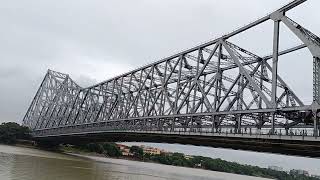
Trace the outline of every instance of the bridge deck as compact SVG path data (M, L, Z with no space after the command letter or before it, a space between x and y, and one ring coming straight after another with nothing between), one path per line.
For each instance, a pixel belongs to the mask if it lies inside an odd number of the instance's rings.
M61 136L65 136L84 135L89 134L110 133L126 133L130 134L134 133L145 134L151 134L170 135L174 135L195 136L203 136L215 138L216 137L231 137L249 139L271 139L275 140L300 141L309 141L320 142L320 137L315 136L299 135L284 135L280 134L276 135L264 134L251 133L253 134L247 133L231 133L223 132L219 133L219 132L214 133L210 132L195 132L173 131L157 131L153 130L149 131L145 131L125 130L91 130L93 131L84 130L86 131L80 130L78 132L62 133L56 134L36 135L33 137L40 138L50 137Z
M292 136L276 135L240 134L193 132L171 132L149 131L107 130L109 131L95 131L73 132L62 134L40 135L36 135L35 138L39 143L60 144L58 143L77 144L83 144L93 142L104 142L108 141L117 142L148 142L169 143L190 144L192 145L207 146L219 148L224 148L265 152L269 152L290 155L295 155L313 157L320 157L320 138L307 136Z

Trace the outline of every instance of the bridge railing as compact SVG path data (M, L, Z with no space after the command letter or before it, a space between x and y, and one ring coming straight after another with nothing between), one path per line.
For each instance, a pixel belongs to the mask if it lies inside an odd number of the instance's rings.
M172 128L170 127L161 127L161 128L154 126L146 127L128 126L124 127L100 126L92 124L93 125L87 125L69 126L61 128L54 128L48 129L36 130L32 133L34 137L66 136L73 135L97 134L102 133L138 133L161 134L175 134L189 136L209 136L216 137L214 136L225 137L232 137L255 138L274 139L297 140L301 140L320 141L320 138L314 135L312 128L308 129L293 129L286 131L280 128L275 131L276 133L272 135L269 133L268 129L263 129L243 128L239 131L232 128L225 128L213 129L209 127L200 127L189 129L191 128L177 127Z

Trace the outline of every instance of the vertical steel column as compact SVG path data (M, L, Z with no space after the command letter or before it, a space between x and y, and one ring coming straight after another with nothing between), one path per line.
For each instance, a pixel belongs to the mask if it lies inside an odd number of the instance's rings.
M318 102L316 103L320 104L320 89L319 91L320 83L320 59L318 57L314 57L313 60L313 101Z
M211 132L214 133L214 129L216 128L215 122L216 116L214 115L211 116L212 122L212 127Z
M280 22L279 20L275 20L274 23L274 27L273 46L273 54L272 77L272 95L271 100L273 108L276 109L277 107L277 97L276 99L277 93L277 75L278 65L279 47L279 38ZM273 114L272 112L271 127L272 125L270 133L273 134L274 134L275 124L275 111Z
M205 102L205 94L202 93L202 97L200 101L202 101L201 106L201 113L205 112L203 110L203 106ZM206 75L204 75L203 78L203 83L202 88L205 89L206 79ZM200 84L199 82L199 86L202 86Z
M140 81L139 84L138 89L139 89L135 98L133 102L134 104L135 102L135 106L133 103L134 107L135 111L134 110L135 114L135 117L139 117L140 115L138 110L139 102L139 97L140 99L140 104L141 108L142 106L141 94L143 93L143 89L142 89L145 83L146 79L143 81L142 79L144 70L145 71L147 70L145 69L141 69L143 70L139 70L141 71L139 81Z
M178 114L177 107L178 109L178 102L179 98L178 100L180 89L180 84L182 72L182 64L184 56L182 54L179 58L179 66L178 77L176 86L176 90L174 106L174 112L172 113L177 114Z
M112 83L112 93L110 97L110 104L109 102L110 107L107 107L106 110L108 110L107 118L105 119L106 121L110 118L112 111L113 101L113 97L115 94L114 90L115 92L115 83L116 79L114 79ZM128 111L128 115L126 116L129 116L130 109ZM104 116L103 118L105 118ZM107 126L107 123L106 124Z
M155 67L153 64L152 69L150 81L150 84L148 90L148 98L146 108L147 108L146 113L147 113L149 112L150 100L152 97L151 92L152 94L151 88L153 87L154 81L154 71Z
M237 110L242 110L242 106L243 94L241 88L242 90L243 82L243 77L241 74L238 84L238 88L237 97L238 95L237 99L238 97L237 104ZM241 124L242 118L241 114L238 114L236 115L237 119L237 128L236 126L237 133L241 133Z
M198 76L199 72L199 64L202 59L202 49L198 49L198 56L197 61L196 72L196 76ZM193 91L194 89L193 100L193 112L191 113L195 113L195 111L196 107L195 109L196 103L195 105L196 97L197 93L198 85L196 82L194 86L193 89L194 87ZM194 80L197 81L199 80Z
M131 98L133 98L133 92L131 90L132 85L133 73L131 73L130 76L129 84L128 93L128 99L126 103L125 109L125 113L123 114L125 114L123 118L125 118L129 117L129 111L130 113L129 105L131 101ZM108 83L109 85L109 82Z
M120 88L118 88L119 92L118 90L119 100L119 104L117 108L116 106L116 109L114 117L119 119L121 114L119 113L121 113L121 109L123 104L123 99L122 95L124 94L123 91L123 87L124 75L123 77L122 75L121 80Z
M202 49L199 48L198 50L197 65L196 77L199 76L199 67L200 69L199 65L200 61L204 60L203 59L202 53ZM193 87L194 88L193 101L193 106L191 114L192 113L196 113L195 111L196 107L195 109L196 104L195 104L197 92L198 87L198 83L195 83ZM191 116L190 119L191 122L190 127L190 132L194 131L193 130L193 116ZM195 82L199 80L197 79L195 79ZM189 91L191 92L190 89Z
M218 61L217 68L218 68L216 73L216 77L217 81L216 79L215 89L214 106L214 110L217 111L217 106L220 102L220 93L218 92L221 92L221 86L220 88L222 78L222 74L220 65L221 63L222 48L222 44L219 44L218 55Z
M318 137L319 136L318 132L319 134L318 129L318 125L319 121L317 115L317 111L315 110L312 112L314 124L314 137Z
M320 85L320 59L318 57L314 57L313 60L313 100L315 104L320 104L320 89L319 91ZM314 135L316 138L319 134L318 121L317 113L316 109L313 113L314 125Z
M160 106L161 108L159 110L159 115L164 115L165 113L164 114L165 110L165 99L164 94L166 90L167 89L162 88L161 98L160 103L161 101ZM168 62L169 64L168 59L165 63L165 68L163 76L163 81L161 82L165 84L162 85L162 87L166 87L166 83L165 85L166 81L167 74Z
M190 94L187 98L187 105L186 110L186 114L190 113L189 110L190 109L192 109L190 105L190 96L191 96ZM191 89L191 81L192 80L188 79L189 82L187 82L186 86L188 86L188 89Z
M218 49L218 61L217 66L216 79L215 86L214 103L214 111L217 111L217 107L220 102L221 92L222 74L221 69L220 65L221 66L222 47L222 45L220 42ZM217 115L213 115L212 118L212 132L214 133L217 128L216 125L216 121L218 120L218 116Z

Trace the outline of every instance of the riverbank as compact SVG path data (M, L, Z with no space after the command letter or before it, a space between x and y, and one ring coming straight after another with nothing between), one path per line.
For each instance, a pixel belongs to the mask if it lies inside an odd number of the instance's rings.
M115 148L117 145L113 143L107 143L99 144L91 143L86 146L79 147L75 146L62 146L60 150L66 153L77 154L83 156L97 157L101 158L106 157L110 158L121 159L160 164L169 165L180 167L186 167L191 168L208 170L228 173L244 175L267 178L293 180L297 179L308 180L314 180L318 178L311 177L304 175L298 174L294 171L287 172L274 170L266 168L262 168L257 166L244 165L238 163L225 161L221 159L215 159L207 157L197 156L190 156L179 153L165 152L158 154L154 154L144 153L142 149L137 146L133 146L126 152L127 156L124 156L119 153L112 151L119 151L119 149Z
M97 156L89 156L77 154L72 154L70 155L77 156L83 158L87 158L93 160L97 162L104 163L122 165L128 165L133 167L137 166L142 167L147 171L151 168L156 167L167 173L173 174L182 172L185 177L193 177L190 179L205 179L205 180L209 179L214 176L214 180L232 179L243 180L269 180L269 178L265 178L250 176L235 174L221 172L215 171L210 171L202 169L196 168L189 168L185 167L173 166L156 163L151 162L135 161L119 158L109 158ZM159 177L162 175L156 174L152 176ZM163 179L163 174L162 177Z
M48 152L52 152L75 156L80 157L84 157L92 159L99 159L104 158L118 160L123 160L135 162L136 161L148 163L168 165L176 167L183 167L195 169L200 169L233 174L244 175L255 177L278 179L293 180L297 179L308 180L316 180L317 178L295 174L263 168L256 166L245 165L233 162L226 161L219 159L215 159L206 157L198 156L191 156L185 155L181 153L176 153L168 152L160 154L154 155L144 153L138 146L132 146L135 148L130 148L132 156L124 156L120 154L120 150L115 143L92 143L83 146L61 145L57 148L51 149L44 149L33 145L29 143L18 143L14 146L19 147L41 150L44 150Z

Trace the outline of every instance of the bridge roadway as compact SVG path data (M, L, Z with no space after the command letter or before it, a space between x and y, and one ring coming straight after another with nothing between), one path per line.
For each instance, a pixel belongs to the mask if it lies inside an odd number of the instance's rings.
M95 127L77 127L79 128L71 127L34 131L33 135L36 141L40 143L53 144L59 144L63 143L68 144L83 144L93 142L103 142L107 141L114 142L145 142L168 143L173 143L203 146L207 146L219 148L227 148L239 150L245 150L263 152L276 153L288 155L294 155L312 157L320 157L320 137L306 134L296 135L291 132L290 135L284 135L280 133L276 135L264 134L262 132L244 131L244 130L240 133L230 133L230 129L221 129L217 132L213 132L208 128L198 129L194 129L194 132L187 132L180 128L175 128L175 131L157 130L153 129L147 130L136 130L112 129L105 126Z

